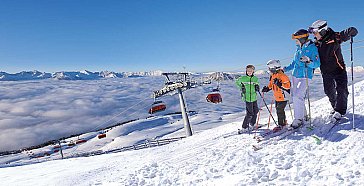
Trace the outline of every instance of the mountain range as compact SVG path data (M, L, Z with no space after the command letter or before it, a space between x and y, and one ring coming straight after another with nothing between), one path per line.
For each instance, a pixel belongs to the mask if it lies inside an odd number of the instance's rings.
M92 72L87 70L77 71L63 71L51 73L34 70L35 71L24 71L12 74L13 73L0 72L0 81L11 81L34 80L46 79L67 80L93 80L109 78L119 78L134 77L157 76L162 76L163 71L159 70L144 72L116 72L108 71ZM233 79L239 75L244 74L244 72L239 73L219 72L207 72L203 73L196 73L202 75L203 74L209 76L206 78L213 80L229 80ZM364 66L355 66L354 69L354 73L360 73L364 72ZM263 70L258 70L254 73L257 75L267 73ZM350 73L352 68L347 67L347 71ZM316 69L315 73L320 73L319 69Z
M33 71L24 71L17 73L13 74L5 72L0 72L0 81L14 81L29 80L48 79L50 78L60 80L91 80L107 78L116 78L133 77L156 76L160 76L163 72L159 70L146 72L117 72L107 71L93 72L85 70L79 71L64 71L52 73L42 72L35 70Z

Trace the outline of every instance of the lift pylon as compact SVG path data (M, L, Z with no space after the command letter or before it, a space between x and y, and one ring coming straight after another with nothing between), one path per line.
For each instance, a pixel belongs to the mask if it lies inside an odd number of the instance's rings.
M186 136L192 136L192 131L189 120L186 110L185 102L182 91L184 91L190 89L192 84L191 82L190 75L189 73L162 73L162 75L166 76L166 80L165 85L162 89L155 91L153 93L152 97L155 98L160 97L172 92L177 91L179 95L181 111L184 122L185 132L186 130Z

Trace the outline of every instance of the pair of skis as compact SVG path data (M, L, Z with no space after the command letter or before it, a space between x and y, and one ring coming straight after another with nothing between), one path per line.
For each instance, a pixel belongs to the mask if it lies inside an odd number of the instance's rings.
M301 125L301 126L295 129L291 128L284 128L276 133L272 133L272 131L269 132L264 134L259 137L255 137L255 138L260 145L252 145L254 150L256 151L262 149L263 147L268 145L274 142L284 139L290 135L296 132L300 129L301 129L303 125ZM339 120L331 121L329 122L331 123L327 123L324 125L332 125L324 132L326 133L322 132L320 133L324 135L322 139L316 135L314 134L310 136L315 140L316 144L321 144L322 140L326 140L329 136L334 128L339 124L349 120L348 118L344 117ZM307 126L306 128L311 131L314 130L314 126ZM259 143L262 142L263 140L263 143Z
M263 138L259 137L255 137L255 138L259 144L253 144L252 146L255 151L259 150L272 143L279 141L296 132L301 129L303 125L302 125L297 128L286 127L276 132L270 132L267 134L262 135L264 136Z
M256 139L258 143L265 140L269 139L276 136L280 135L288 130L287 126L286 128L282 128L281 130L277 131L272 130L268 129L267 129L268 131L262 134L255 136L254 135L254 139Z
M325 138L323 139L327 139L331 133L332 131L337 125L350 120L348 119L350 118L344 117L342 117L338 120L332 120L329 124L331 125L323 137Z

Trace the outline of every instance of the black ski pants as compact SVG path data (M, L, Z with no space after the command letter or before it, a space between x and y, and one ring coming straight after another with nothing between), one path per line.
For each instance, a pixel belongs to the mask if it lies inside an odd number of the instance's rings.
M284 111L287 104L287 101L277 101L275 102L276 106L276 110L278 118L278 125L282 126L286 125L286 118L285 111Z
M349 96L348 87L348 82L347 73L345 70L341 72L336 74L322 74L323 79L324 91L325 93L328 97L333 109L343 115L345 115L347 110L348 94Z
M257 101L253 101L255 102L246 102L246 115L243 122L242 127L244 129L248 127L248 125L254 126L255 122L256 124L257 115L259 111L259 110L258 106Z

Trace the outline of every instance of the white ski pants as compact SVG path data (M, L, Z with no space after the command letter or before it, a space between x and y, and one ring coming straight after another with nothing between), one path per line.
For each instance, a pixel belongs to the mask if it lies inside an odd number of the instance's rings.
M305 115L306 115L305 101L305 97L307 88L306 82L306 78L300 78L292 77L292 86L291 90L292 92L292 96L294 111L294 119L299 119L303 120ZM309 80L308 78L308 85L311 81L310 78Z

